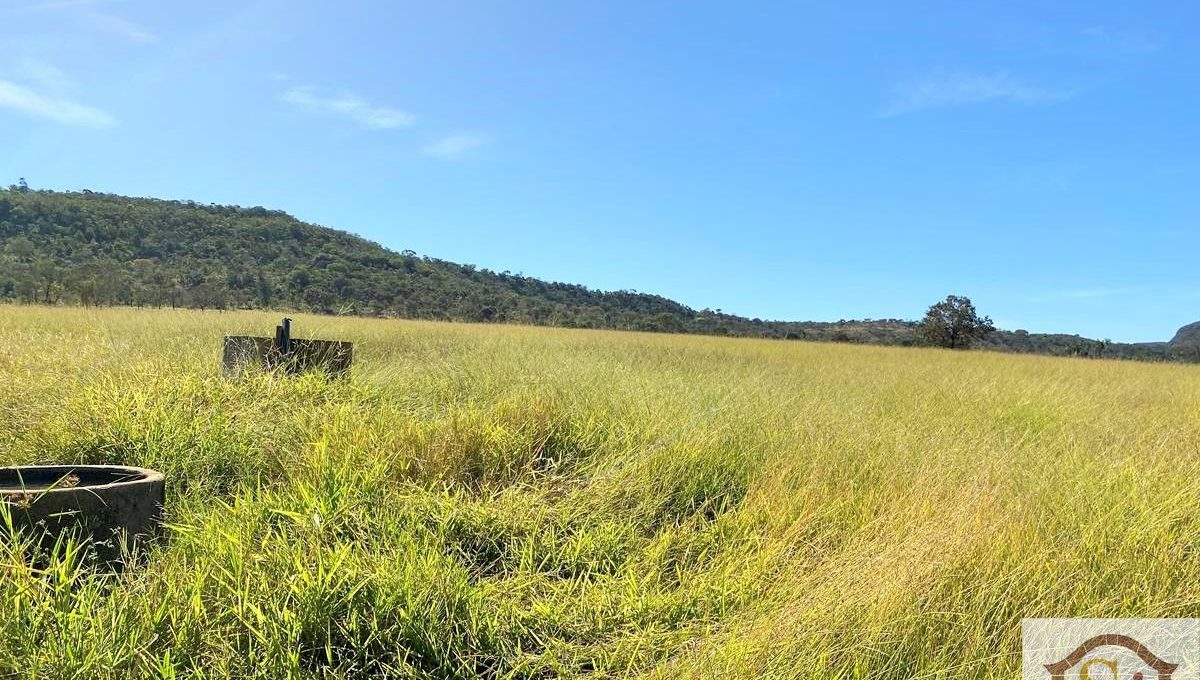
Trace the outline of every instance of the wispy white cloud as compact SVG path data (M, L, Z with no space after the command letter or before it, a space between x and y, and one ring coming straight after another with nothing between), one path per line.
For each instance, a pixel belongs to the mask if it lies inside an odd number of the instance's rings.
M478 135L467 133L456 133L436 141L424 147L422 152L430 156L446 159L455 159L484 144L485 140Z
M18 5L12 9L23 11L38 11L53 10L84 6L89 6L100 4L106 0L49 0L42 2L35 2L22 5Z
M919 79L899 83L893 87L891 96L880 112L882 117L891 117L931 109L1000 101L1030 105L1060 101L1074 97L1078 93L1068 90L1057 90L1031 85L1005 72L987 74L963 72L938 71Z
M311 86L302 86L288 89L281 96L282 100L288 103L313 112L340 117L350 121L363 128L376 130L397 128L409 126L415 123L415 116L408 112L390 107L376 105L351 93L329 97L318 94L316 88Z
M159 38L156 34L139 24L128 19L94 9L108 3L108 0L49 0L43 2L20 4L5 9L10 12L57 12L90 30L115 35L131 42L142 44L158 42Z
M50 120L64 124L96 128L105 128L113 126L116 122L115 118L103 110L61 97L42 94L29 87L7 80L0 80L0 107L21 112L25 114Z
M140 25L127 19L113 15L95 12L89 12L82 18L92 29L117 36L134 43L145 44L159 42L158 36Z
M52 64L28 56L18 59L11 72L20 80L40 89L55 93L63 93L74 87L74 82L65 72Z
M1086 29L1084 34L1099 44L1120 52L1129 53L1149 53L1157 51L1161 48L1160 42L1154 35L1144 31L1123 29L1112 29L1099 26Z

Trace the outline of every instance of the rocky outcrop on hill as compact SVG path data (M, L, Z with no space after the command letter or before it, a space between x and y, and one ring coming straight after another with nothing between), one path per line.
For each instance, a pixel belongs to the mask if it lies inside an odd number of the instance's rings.
M1181 327L1168 344L1168 350L1172 358L1185 361L1200 362L1200 321Z

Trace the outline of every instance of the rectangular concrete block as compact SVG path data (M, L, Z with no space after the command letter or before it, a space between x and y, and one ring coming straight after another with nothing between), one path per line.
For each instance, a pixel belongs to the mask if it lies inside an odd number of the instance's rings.
M353 344L348 342L307 339L290 339L290 352L285 353L278 348L275 338L251 336L224 336L222 363L222 374L228 377L237 377L248 371L282 371L289 374L296 374L316 370L323 371L331 377L343 377L349 373L353 356Z

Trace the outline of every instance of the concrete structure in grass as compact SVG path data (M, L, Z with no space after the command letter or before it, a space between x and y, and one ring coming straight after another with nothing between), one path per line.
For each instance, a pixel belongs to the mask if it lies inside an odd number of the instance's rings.
M222 372L226 377L236 377L253 370L275 371L290 374L298 374L314 370L323 372L332 378L344 377L349 373L353 356L353 344L348 342L291 338L291 318L284 318L276 329L275 338L252 336L225 336L223 345Z
M14 527L37 539L54 539L65 532L74 531L79 537L91 540L100 555L118 557L140 542L157 534L162 522L165 493L164 476L157 471L135 467L98 465L44 465L0 468L0 497L12 519Z

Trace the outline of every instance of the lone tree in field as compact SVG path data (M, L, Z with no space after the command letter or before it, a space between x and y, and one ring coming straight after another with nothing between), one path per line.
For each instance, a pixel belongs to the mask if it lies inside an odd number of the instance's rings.
M980 317L970 299L963 296L949 295L946 299L931 306L918 326L917 332L920 339L929 344L953 349L968 348L973 340L983 337L995 330L990 317Z

